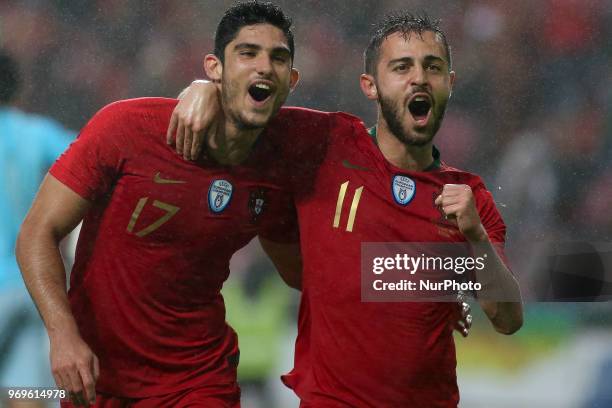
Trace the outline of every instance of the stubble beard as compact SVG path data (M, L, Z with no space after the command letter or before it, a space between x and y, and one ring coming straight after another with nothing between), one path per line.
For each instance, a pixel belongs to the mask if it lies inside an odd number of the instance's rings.
M237 104L239 92L238 86L233 84L223 76L222 78L221 95L221 102L226 118L234 124L236 128L242 131L252 131L261 129L265 127L269 121L263 124L258 123L254 123L245 118L240 110L234 108L232 104Z
M274 105L271 113L264 123L255 123L246 119L240 110L232 108L232 103L237 103L240 92L238 86L231 84L229 80L226 80L225 76L222 76L221 97L222 107L227 118L240 130L249 131L259 130L265 128L269 123L278 113L285 102L289 94L288 89L284 94L274 95L275 100L272 102Z

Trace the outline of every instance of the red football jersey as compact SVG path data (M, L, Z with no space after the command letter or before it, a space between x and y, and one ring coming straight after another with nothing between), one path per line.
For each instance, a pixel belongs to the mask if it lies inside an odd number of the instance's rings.
M238 347L235 332L225 323L225 309L220 289L228 274L230 256L259 233L272 241L297 242L297 235L292 227L295 211L290 195L284 192L279 182L286 172L276 164L279 158L272 128L270 136L262 134L246 162L238 166L222 166L208 160L196 163L183 160L165 142L165 134L176 99L144 98L114 103L100 110L81 132L78 138L58 160L49 173L93 204L84 220L70 281L69 299L81 334L100 360L100 376L97 391L119 396L138 398L165 394L192 387L210 386L213 393L237 390L236 377Z
M394 167L384 157L376 145L375 136L370 135L358 119L346 114L328 114L328 129L313 133L288 147L285 156L290 157L292 151L296 152L292 180L299 220L303 260L303 289L294 370L282 379L298 394L306 407L456 407L459 399L456 377L456 355L450 322L455 318L456 303L418 303L414 302L368 303L361 301L360 254L362 242L465 242L456 226L444 220L433 202L445 183L467 184L472 187L482 221L492 241L504 243L505 227L492 198L479 177L444 165L435 150L435 162L427 171L413 172ZM394 191L396 176L413 181L412 188L402 192Z

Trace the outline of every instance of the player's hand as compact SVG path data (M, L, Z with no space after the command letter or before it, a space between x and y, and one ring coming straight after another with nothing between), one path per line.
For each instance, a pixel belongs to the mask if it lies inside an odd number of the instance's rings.
M96 396L95 391L95 384L99 376L99 363L97 358L90 348L77 333L70 333L66 332L54 336L50 336L50 353L51 367L54 378L58 388L66 390L70 395L72 402L75 406L88 406L95 403Z
M435 203L442 211L448 219L455 220L460 231L469 241L476 242L484 240L487 236L476 207L472 190L469 185L449 184L445 184L441 194L436 198Z
M458 305L460 309L460 317L454 323L454 330L458 331L463 337L467 337L469 335L469 331L471 327L473 318L471 314L471 308L469 304L465 302L462 302Z
M222 113L217 85L209 81L196 80L179 95L179 101L172 114L166 137L169 145L175 144L176 151L187 160L195 160L199 157L206 142L209 132L215 133Z

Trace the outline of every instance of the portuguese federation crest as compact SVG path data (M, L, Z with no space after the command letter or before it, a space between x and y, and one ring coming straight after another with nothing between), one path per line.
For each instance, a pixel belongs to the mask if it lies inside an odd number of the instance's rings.
M260 188L250 192L249 201L249 210L253 222L257 222L260 215L264 212L267 202L266 203L265 190Z
M220 179L221 180L214 180L211 184L209 188L208 195L208 201L209 209L214 213L219 213L225 210L231 200L233 191L233 186L229 181Z
M394 199L397 204L404 206L411 202L415 195L416 191L416 185L414 181L407 176L399 175L394 175L392 183L392 194Z

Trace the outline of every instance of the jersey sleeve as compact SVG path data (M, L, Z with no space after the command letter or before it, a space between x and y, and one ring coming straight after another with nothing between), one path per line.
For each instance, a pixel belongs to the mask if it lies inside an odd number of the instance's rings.
M505 252L506 226L495 204L493 196L482 183L479 183L474 192L477 207L482 223L486 230L490 240L503 262L507 265L508 264Z
M105 107L94 116L81 131L76 139L69 147L56 161L49 171L54 177L85 199L92 201L110 191L120 171L124 160L120 146L128 139L123 135L126 131L125 116L122 112L121 103L115 103Z
M277 210L272 215L271 213L270 221L264 224L260 227L258 232L261 237L273 242L290 244L299 242L299 230L297 216L297 211L291 194L287 193L283 198L281 205L279 205Z
M287 184L296 195L303 195L312 189L317 170L325 157L329 140L333 131L334 119L334 114L302 108L284 108L279 121L282 138L280 153L286 165L285 171Z

